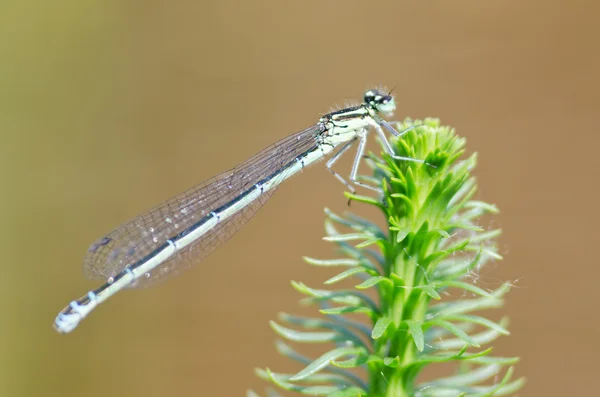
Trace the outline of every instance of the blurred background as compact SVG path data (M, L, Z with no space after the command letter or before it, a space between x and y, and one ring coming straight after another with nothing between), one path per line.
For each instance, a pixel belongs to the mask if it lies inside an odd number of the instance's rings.
M332 257L332 246L322 241L324 206L342 212L347 208L342 186L319 164L283 185L256 218L201 265L155 288L123 292L103 305L70 335L59 335L50 327L60 308L100 283L83 279L81 261L90 243L128 218L244 160L276 140L314 123L320 115L349 100L360 100L365 88L382 85L396 88L397 118L436 116L468 139L468 150L479 152L480 198L498 205L503 212L491 222L504 229L500 250L506 259L485 270L482 285L493 289L506 279L515 285L502 312L488 313L493 318L510 315L512 335L496 342L495 355L522 357L515 374L529 378L522 395L540 396L591 395L597 388L599 318L595 295L598 266L592 245L599 242L598 212L597 115L600 64L598 6L584 1L513 0L361 1L352 0L152 1L21 0L0 2L0 243L2 255L0 285L0 396L242 396L249 387L262 391L265 384L253 375L254 366L290 370L291 365L274 351L274 335L267 323L280 311L297 312L299 296L288 283L299 279L314 287L328 276L302 262L301 256Z

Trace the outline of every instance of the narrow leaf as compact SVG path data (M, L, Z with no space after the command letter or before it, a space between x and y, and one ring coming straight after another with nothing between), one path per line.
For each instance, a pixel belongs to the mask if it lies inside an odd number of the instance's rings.
M330 236L326 236L322 238L323 240L332 242L343 241L364 240L368 239L372 239L374 236L364 233L352 233L350 234L341 234Z
M333 284L340 281L348 278L354 275L361 273L365 273L368 271L363 268L359 267L355 267L355 268L348 269L345 271L337 275L332 277L324 282L324 284Z
M420 288L425 292L425 293L434 299L439 300L442 298L432 285L425 285Z
M421 366L433 363L437 363L453 361L458 360L468 360L473 363L479 363L481 359L492 351L492 348L473 354L465 353L467 345L460 351L450 355L424 355L420 356L418 360L408 365L407 368L414 366Z
M526 382L525 378L521 378L505 384L501 386L501 387L494 391L493 396L505 396L512 395L524 386Z
M502 367L496 364L489 365L476 368L467 372L459 373L455 375L441 378L419 385L419 388L439 386L460 386L473 385L487 380L497 375Z
M449 280L451 281L441 282L437 284L441 287L453 287L462 289L484 297L491 297L490 293L478 287L468 283L457 281Z
M479 344L476 342L467 334L461 329L454 324L450 322L442 320L433 320L425 323L427 327L428 326L438 326L446 329L464 341L468 344L475 347L479 347Z
M379 339L384 333L392 321L389 317L380 317L377 321L375 325L371 334L372 339Z
M360 289L366 289L374 286L382 282L384 282L390 285L392 284L388 278L380 276L374 276L355 286L355 288Z
M418 351L422 352L424 349L424 337L421 325L418 321L412 320L407 320L405 321L408 326L412 336L414 342L418 350Z
M329 316L333 322L322 318L313 318L290 315L286 313L280 313L278 318L288 323L301 326L307 329L316 329L323 328L335 330L337 332L346 335L352 335L353 338L360 338L353 330L355 330L366 337L370 335L371 330L365 324L335 316Z
M345 304L354 305L360 305L362 296L358 296L356 291L336 291L320 290L309 287L303 283L299 282L292 281L291 283L294 289L303 294L315 298L325 300L330 300L334 302Z
M390 275L390 279L396 287L404 287L406 284L404 280L399 276L395 273L391 273Z
M379 238L372 238L367 240L355 245L355 246L357 249L361 249L381 242L385 240L383 240Z
M344 192L345 197L353 201L360 202L382 208L382 204L378 200L373 198L374 197L359 195L347 192Z
M367 362L369 358L369 356L365 354L363 354L341 361L335 360L331 360L331 364L337 367L342 368L353 368L361 366Z
M398 243L402 242L406 237L409 233L409 230L399 230L397 231L396 242Z
M290 378L291 381L295 381L300 380L309 376L313 374L330 365L331 361L347 355L359 354L364 351L360 348L348 347L344 347L340 348L337 348L326 353L321 356L315 360L310 364L302 370Z
M303 257L304 261L312 265L319 266L359 266L360 264L359 260L349 258L322 260L317 259L308 257Z
M265 369L268 375L271 382L285 390L299 392L303 394L317 396L326 396L338 390L338 387L334 386L310 386L296 385L276 376L269 369Z
M471 338L479 344L482 345L487 344L493 341L503 334L491 329L489 329L482 332L476 334L472 334ZM456 349L461 347L465 344L461 339L455 338L446 338L437 340L433 343L436 348L443 350ZM501 327L505 328L508 324L508 320L504 317L499 323Z
M521 360L517 357L476 357L470 362L480 364L488 364L509 365L513 365L519 362Z
M485 232L476 234L470 238L470 244L480 243L492 240L497 237L502 233L502 229L497 229Z
M365 396L368 394L367 393L364 389L353 386L342 390L339 390L328 395L327 397L358 397Z
M508 335L511 333L500 325L490 320L480 316L472 315L455 315L453 316L443 316L442 319L449 321L455 321L470 322L481 325L488 328L492 329L501 334Z
M475 396L473 397L490 397L496 394L497 391L505 385L509 381L512 376L514 372L514 368L510 367L501 382L497 385L491 388L487 391L483 393L473 395Z
M290 329L282 326L273 321L270 321L270 326L276 333L282 337L295 342L314 343L318 343L335 341L340 339L340 335L334 332L303 332Z
M304 365L308 365L313 362L313 360L301 355L295 351L289 346L283 342L278 340L276 343L276 348L279 353L286 357L290 358L295 361L299 362ZM358 386L366 389L367 387L363 380L356 375L346 370L335 367L330 367L327 371L341 377ZM318 377L325 374L314 374L302 380L304 382ZM287 380L291 375L286 378Z
M397 356L395 357L385 357L383 361L384 365L391 368L396 368L399 366L400 362L399 357Z
M345 377L331 373L325 372L323 373L317 373L310 376L298 382L305 384L321 384L326 383L330 384L343 385L348 384L348 381ZM260 378L265 380L269 380L269 375L267 371L259 368L255 369L255 374ZM276 373L272 372L270 375L279 379L286 380L290 378L294 374L282 373Z
M460 314L466 313L478 310L501 307L503 304L503 300L499 299L509 290L510 286L506 285L491 293L491 298L483 297L478 299L464 300L437 304L429 308L428 315L435 316L441 312L445 315Z
M376 313L374 311L368 308L359 306L343 306L339 307L336 307L319 310L323 314L336 314L357 313L361 313L366 314L370 316L374 315Z
M477 201L473 200L474 201L469 201L465 206L465 208L480 208L490 213L495 213L493 214L499 213L499 209L495 205L486 203L481 201Z

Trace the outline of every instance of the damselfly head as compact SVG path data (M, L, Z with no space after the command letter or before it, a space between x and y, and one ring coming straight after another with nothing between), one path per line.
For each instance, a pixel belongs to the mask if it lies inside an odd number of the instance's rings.
M378 112L387 113L392 113L396 108L395 101L391 93L383 93L377 90L367 90L364 95L364 102Z

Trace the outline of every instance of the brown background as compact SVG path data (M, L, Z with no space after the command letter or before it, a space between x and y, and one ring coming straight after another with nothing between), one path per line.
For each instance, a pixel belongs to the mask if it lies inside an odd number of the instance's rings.
M281 310L296 312L298 295L289 287L289 280L302 280L316 287L327 275L303 263L300 256L331 257L331 246L322 242L322 207L345 210L342 188L320 164L286 184L247 227L200 266L156 288L120 294L101 307L70 336L57 335L50 326L57 312L69 301L99 284L84 280L79 265L91 241L133 215L241 161L281 137L314 123L318 116L349 99L359 99L366 88L380 84L397 87L398 117L438 116L468 138L468 150L479 152L480 198L496 203L503 212L491 223L506 230L500 244L505 260L485 270L480 285L492 289L506 279L516 284L502 313L511 317L511 335L497 342L495 354L522 356L516 372L529 380L521 396L595 395L598 389L598 242L598 160L599 48L598 7L592 2L447 0L429 1L281 0L221 1L26 1L0 2L0 267L0 396L242 396L249 387L262 391L264 384L252 375L255 365L288 371L294 367L275 353L269 322Z

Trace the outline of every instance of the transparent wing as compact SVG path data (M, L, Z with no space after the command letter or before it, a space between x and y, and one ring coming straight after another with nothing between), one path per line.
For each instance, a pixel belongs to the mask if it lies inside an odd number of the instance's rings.
M241 164L230 170L222 173L191 189L124 223L92 244L85 257L83 267L85 276L89 278L100 278L105 280L116 275L127 267L143 259L180 233L191 227L209 213L227 203L286 165L292 162L303 153L317 147L318 126L314 126L276 142ZM274 193L274 189L265 192L238 213L218 223L215 227L156 268L145 278L138 281L134 286L148 286L168 275L176 273L200 261L242 227Z

